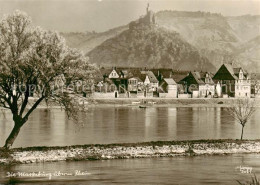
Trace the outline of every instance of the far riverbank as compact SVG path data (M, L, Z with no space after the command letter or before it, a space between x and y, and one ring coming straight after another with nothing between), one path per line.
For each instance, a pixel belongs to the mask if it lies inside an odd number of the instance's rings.
M149 105L157 106L161 107L162 106L186 107L201 107L199 106L206 107L228 107L234 105L236 98L198 98L194 99L190 98L123 98L105 99L99 98L101 99L85 99L88 103L88 105L97 105L95 106L102 105L127 106L133 106L145 103ZM250 99L256 101L255 105L259 107L260 105L260 100L259 98L257 99Z
M236 101L236 98L195 98L197 99L189 98L115 98L111 99L105 98L83 98L82 100L78 100L82 103L84 99L84 104L89 107L112 106L116 107L125 106L130 106L137 107L142 104L146 104L150 106L157 107L229 107L234 105ZM255 105L256 107L260 107L260 98L256 98L256 99L251 98L252 102L254 100L256 101ZM46 102L42 102L37 108L48 108L45 103ZM34 98L30 98L29 100L29 104L32 105L38 99ZM54 105L48 107L51 108L55 108L60 109L60 106L54 104ZM0 109L4 109L5 108L0 108Z

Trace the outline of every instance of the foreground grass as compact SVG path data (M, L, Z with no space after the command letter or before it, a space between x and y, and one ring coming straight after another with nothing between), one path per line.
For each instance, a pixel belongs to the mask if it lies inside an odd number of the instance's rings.
M260 153L260 140L238 140L224 139L222 140L200 140L178 141L159 141L136 143L128 143L106 144L85 145L63 146L55 146L49 147L45 146L21 148L14 148L10 150L0 150L0 164L26 163L54 161L75 160L73 161L82 160L96 160L119 159L133 158L156 157L190 156L201 155L218 155L238 153Z

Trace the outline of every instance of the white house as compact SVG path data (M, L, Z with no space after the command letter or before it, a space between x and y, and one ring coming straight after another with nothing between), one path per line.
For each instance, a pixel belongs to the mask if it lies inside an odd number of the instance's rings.
M237 80L236 78L235 85L235 97L251 97L251 83L249 78L246 72L241 68L239 70L238 76L237 74L238 78Z
M160 83L159 93L159 97L172 98L177 98L177 83L171 78L163 78L161 82ZM161 89L164 92L160 92Z
M152 71L141 71L141 80L143 77L144 85L145 86L149 88L149 91L156 91L158 89L159 83L159 82Z

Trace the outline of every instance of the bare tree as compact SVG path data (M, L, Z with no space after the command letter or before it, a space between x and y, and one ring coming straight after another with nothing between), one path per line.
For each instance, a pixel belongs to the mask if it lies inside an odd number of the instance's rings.
M240 99L236 99L231 107L226 108L227 110L234 119L240 123L242 127L241 136L241 141L243 138L243 134L244 128L246 124L251 117L255 111L256 110L255 99L245 98L238 98Z
M79 106L77 98L66 91L55 91L55 81L62 76L66 79L67 83L82 80L87 80L93 77L95 71L95 67L89 64L83 54L76 50L67 47L64 40L58 33L44 30L38 27L31 26L31 18L24 13L16 10L12 15L5 16L0 23L0 107L10 110L13 116L14 126L3 147L9 149L13 144L21 128L27 121L32 112L36 109L39 104L45 101L46 105L55 103L63 108L69 117L76 118ZM30 103L31 92L34 92L35 101Z

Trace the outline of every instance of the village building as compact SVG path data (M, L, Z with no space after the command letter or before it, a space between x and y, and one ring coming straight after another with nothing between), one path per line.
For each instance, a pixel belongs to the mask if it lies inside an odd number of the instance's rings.
M235 82L235 97L249 97L250 99L251 95L251 82L247 73L241 68L239 68L238 71L238 78Z
M249 74L244 70L241 67L237 68L234 67L230 64L223 64L214 76L213 78L214 82L220 86L220 92L218 92L218 96L223 97L251 97L251 82L249 78Z
M160 84L160 82L164 79L162 78L171 78L173 77L173 73L174 73L172 69L166 68L161 68L159 69L151 69L151 70L154 74L158 80Z
M189 73L182 71L174 71L171 69L158 69L126 68L118 68L114 67L109 69L101 68L96 82L95 91L102 93L114 93L113 97L155 97L188 98L190 97L195 98L226 97L250 97L251 95L255 97L260 95L259 89L260 75L258 74L253 74L249 75L243 68L235 68L228 64L223 64L215 75L208 72L200 72L194 71Z
M258 97L259 99L260 95L260 73L253 73L250 75L251 85L251 95L253 95L253 97Z
M159 93L159 97L164 98L177 98L178 93L177 90L178 90L177 87L177 83L171 78L163 78L160 83L159 90L158 88Z
M149 91L155 92L157 91L159 84L159 82L156 77L152 71L141 71L141 78L140 78L143 82L144 86L146 87L146 91L148 91L151 92Z
M105 69L106 73L104 75L104 81L107 78L111 80L116 87L117 91L120 93L125 93L127 92L127 88L128 82L127 83L128 77L128 71L124 69L119 69L115 67L113 67L111 71L111 69L109 70Z
M215 93L215 86L211 76L213 74L206 72L207 73L194 71L195 72L190 72L186 77L182 79L179 83L183 85L184 89L184 93L188 93L192 95L193 98L197 98L212 97Z
M128 79L128 90L129 92L133 92L142 91L143 89L143 81L138 77L132 77Z

